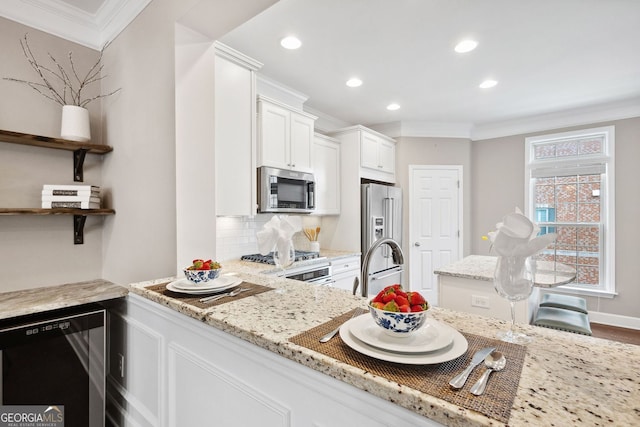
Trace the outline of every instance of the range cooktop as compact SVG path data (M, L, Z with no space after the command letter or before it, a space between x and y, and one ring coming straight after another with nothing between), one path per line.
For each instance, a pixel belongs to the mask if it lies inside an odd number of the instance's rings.
M253 254L245 255L241 256L241 260L267 264L276 265L273 256L272 252L266 255L259 254ZM315 252L295 250L295 257L294 261L298 261L314 259L319 258L319 253Z

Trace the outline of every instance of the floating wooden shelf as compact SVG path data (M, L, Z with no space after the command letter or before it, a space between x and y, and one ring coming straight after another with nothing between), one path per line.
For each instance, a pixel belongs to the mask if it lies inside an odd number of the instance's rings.
M73 141L57 138L47 137L4 130L0 130L0 142L55 149L65 150L73 152L73 169L74 181L79 182L83 182L83 165L86 153L103 154L113 151L112 146ZM50 209L34 208L0 208L0 215L33 215L37 216L54 215L66 215L73 216L74 228L74 244L83 244L83 235L85 221L87 216L103 216L116 214L114 209L83 209L61 208Z
M0 215L75 215L102 216L115 214L115 210L111 209L86 209L64 208L54 208L50 209L38 208L0 208Z
M47 215L73 215L74 235L74 244L84 244L84 227L87 216L103 216L116 214L114 209L84 209L62 208L45 209L43 208L0 208L0 215L36 215L40 216Z
M103 154L110 152L114 149L109 145L93 144L86 142L79 142L56 138L35 135L3 130L0 130L0 141L10 143L71 151L73 152L73 173L74 181L79 182L83 182L83 166L86 153Z
M95 154L104 154L113 151L113 147L106 145L79 142L56 138L28 134L4 130L0 130L0 141L10 143L33 146L71 151L75 151L79 149L85 149L87 152Z

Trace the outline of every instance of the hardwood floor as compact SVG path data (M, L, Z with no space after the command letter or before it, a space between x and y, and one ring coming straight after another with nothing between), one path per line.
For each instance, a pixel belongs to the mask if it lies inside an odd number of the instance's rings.
M623 328L600 324L594 323L590 324L592 331L592 336L635 345L640 345L640 330Z

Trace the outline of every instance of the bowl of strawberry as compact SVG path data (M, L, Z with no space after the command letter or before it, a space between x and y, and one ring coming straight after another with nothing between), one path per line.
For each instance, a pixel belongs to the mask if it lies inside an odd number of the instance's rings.
M219 276L221 265L217 262L210 260L194 259L192 265L183 270L186 278L194 284L202 284L215 279Z
M369 310L376 324L382 328L389 335L396 337L405 337L416 331L424 325L426 321L429 304L419 292L405 292L400 284L395 284L386 287L375 296L369 303Z

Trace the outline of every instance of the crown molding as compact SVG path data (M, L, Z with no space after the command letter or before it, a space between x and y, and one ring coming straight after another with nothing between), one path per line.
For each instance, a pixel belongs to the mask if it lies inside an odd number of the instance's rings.
M303 105L309 97L305 94L296 90L277 81L267 77L259 73L256 74L257 88L257 93L284 103L299 110L303 110Z
M475 125L471 123L443 122L400 121L369 125L368 127L393 138L402 137L422 137L465 138L474 141L565 128L574 126L587 125L636 117L640 117L640 96L624 100L543 114L514 119Z
M455 138L462 138L471 139L472 123L451 122L403 121L398 121L372 125L368 126L372 129L394 138L399 137L432 137Z
M100 50L113 39L149 4L151 0L106 0L95 13L85 11L60 0L1 0L0 5L0 15L6 18L93 49Z
M216 54L236 64L251 70L256 71L260 69L263 65L262 63L222 43L218 41L213 42L214 49Z
M574 109L561 111L505 121L483 124L474 126L471 133L471 139L475 141L495 138L563 128L574 126L587 125L636 117L640 117L640 96L624 100Z

